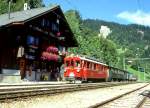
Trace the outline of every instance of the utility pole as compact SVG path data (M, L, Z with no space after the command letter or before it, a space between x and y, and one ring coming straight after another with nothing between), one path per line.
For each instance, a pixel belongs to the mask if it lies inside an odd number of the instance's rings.
M11 7L11 3L16 3L16 0L8 0L7 2L9 3L8 10L8 18L10 19Z
M144 82L146 78L145 79L145 74L147 70L147 63L144 69Z
M8 19L10 19L11 6L12 0L9 0L9 4L8 11Z
M146 68L144 68L144 81L145 81L145 71L146 71ZM146 64L147 65L147 64ZM146 66L147 67L147 66Z
M140 56L139 52L139 48L135 49L137 50L137 55L136 53L137 57L137 61L138 60L137 64L138 68L138 76L140 82L140 72L139 67L140 63L139 56Z
M125 57L123 57L123 69L126 70L125 67Z

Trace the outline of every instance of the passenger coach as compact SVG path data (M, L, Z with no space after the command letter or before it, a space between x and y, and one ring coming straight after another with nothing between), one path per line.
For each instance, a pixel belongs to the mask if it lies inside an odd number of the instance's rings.
M74 81L74 82L78 80L82 82L87 81L136 81L137 79L133 74L128 72L128 71L116 68L97 61L93 59L85 58L87 57L75 56L69 56L64 59L65 68L64 71L64 77L65 77L67 81Z
M77 56L73 56L75 57L66 57L65 60L65 66L64 75L66 79L66 80L73 81L79 80L82 81L96 80L100 80L107 81L109 76L108 72L109 70L108 66L105 64L83 57Z

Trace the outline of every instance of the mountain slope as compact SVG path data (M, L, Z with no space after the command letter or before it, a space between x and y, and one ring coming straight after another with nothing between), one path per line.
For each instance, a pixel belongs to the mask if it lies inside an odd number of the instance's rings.
M147 27L139 25L133 24L129 25L125 25L119 24L112 22L108 22L100 20L87 19L83 21L83 25L89 28L98 33L99 33L99 30L102 25L109 27L112 32L111 33L108 37L111 40L115 42L118 46L119 48L121 45L121 48L125 49L125 48L130 50L131 51L135 53L138 53L138 56L145 57L149 57L150 55L150 27ZM135 56L135 55L136 54L132 55Z

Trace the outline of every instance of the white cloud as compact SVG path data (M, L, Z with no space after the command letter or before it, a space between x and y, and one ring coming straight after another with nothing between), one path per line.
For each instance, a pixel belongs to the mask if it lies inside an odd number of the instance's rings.
M142 11L138 10L136 12L132 12L126 11L122 12L117 15L118 18L124 19L131 23L134 23L144 25L150 26L150 13L146 13Z

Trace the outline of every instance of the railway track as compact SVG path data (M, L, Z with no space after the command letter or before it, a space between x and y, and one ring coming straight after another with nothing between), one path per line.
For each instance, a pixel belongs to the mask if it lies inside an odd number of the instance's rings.
M83 90L92 89L102 88L106 87L117 86L121 85L130 84L128 83L122 82L124 83L91 83L87 84L89 83L83 84L71 84L55 85L38 85L34 86L36 85L20 86L22 87L18 86L2 87L0 87L0 102L5 102L7 100L11 100L9 99L13 100L14 98L14 100L27 97L32 96L47 95L47 94L51 95L59 93L70 92Z
M89 107L90 108L150 108L150 98L144 96L142 92L146 90L150 90L150 85L148 84L144 86L133 90L117 96L112 98L96 104ZM150 91L148 95L150 96Z
M140 103L142 104L138 107L136 108L150 108L150 98L146 97L143 99L143 103Z
M141 103L140 101L139 104L134 108L150 108L150 90L146 91L145 91L142 93L140 94L144 96L142 100L141 99Z
M76 84L68 82L60 83L55 83L57 82L53 83L32 83L18 84L0 84L0 88L3 87L25 87L38 86L44 86L45 85L46 86L51 85L49 86L54 86L59 85L57 86L62 85L67 85L65 84L69 85L73 85L78 84L78 85L83 83L74 83ZM102 82L97 84L109 84L107 83L111 84L115 84L113 85L117 84L122 83L120 84L126 83L124 84L133 83L138 83L136 82ZM94 84L96 83L89 83L88 84ZM87 83L84 83L84 84L87 84ZM139 83L140 83L140 82L139 81Z
M67 82L61 83L47 83L43 82L45 83L39 83L35 82L33 83L26 83L18 84L20 83L16 84L0 84L0 87L13 87L20 86L18 87L23 86L31 86L44 85L60 85L71 84Z

